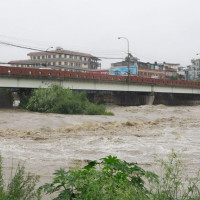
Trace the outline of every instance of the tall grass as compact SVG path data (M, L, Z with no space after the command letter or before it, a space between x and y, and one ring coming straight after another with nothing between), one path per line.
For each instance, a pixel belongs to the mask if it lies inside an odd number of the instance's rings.
M6 185L3 178L2 163L2 158L0 155L0 200L39 200L41 199L39 191L35 189L37 182L38 184L39 178L40 177L33 175L29 174L31 173L25 174L25 168L19 164L18 164L17 168L13 177L11 177L10 182L7 184Z

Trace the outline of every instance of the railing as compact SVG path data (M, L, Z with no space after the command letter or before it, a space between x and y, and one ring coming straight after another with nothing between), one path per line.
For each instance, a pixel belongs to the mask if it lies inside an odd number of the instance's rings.
M100 74L81 72L76 72L59 70L55 69L38 69L32 68L12 67L0 66L0 76L7 76L12 77L14 76L28 78L49 78L64 79L68 78L72 79L89 80L109 81L110 82L126 82L127 78L126 76ZM200 87L200 82L196 82L181 80L166 80L162 79L146 78L135 76L130 76L129 79L129 84L135 83L142 84L156 85L171 86L195 87Z

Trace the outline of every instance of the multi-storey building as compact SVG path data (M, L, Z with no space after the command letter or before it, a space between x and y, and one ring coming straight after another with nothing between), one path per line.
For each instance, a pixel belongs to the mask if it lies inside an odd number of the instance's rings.
M191 61L192 65L194 65L198 67L200 70L200 59L192 59Z
M50 68L77 69L97 69L101 67L100 62L99 64L100 59L90 54L65 50L60 47L57 47L56 50L47 51L33 52L32 52L27 55L31 58L27 60L17 60L8 62L13 66L20 67L32 67L41 68L46 67Z
M169 62L166 66L166 63L162 63L162 64L156 62L154 63L147 63L139 61L133 60L132 62L131 59L129 63L126 61L125 61L114 63L111 64L111 67L119 67L128 66L128 63L130 67L131 66L137 66L138 71L137 74L139 76L147 78L152 78L167 79L171 79L171 77L174 77L178 75L177 73L177 69L174 68L181 65L177 64L169 64ZM171 68L171 66L176 66L173 68Z

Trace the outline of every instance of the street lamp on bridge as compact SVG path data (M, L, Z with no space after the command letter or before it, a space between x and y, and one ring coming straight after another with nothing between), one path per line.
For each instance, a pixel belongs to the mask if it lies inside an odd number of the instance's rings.
M128 70L128 74L127 81L129 84L129 80L130 76L129 78L130 74L130 59L129 46L129 40L125 37L118 37L118 39L125 39L127 41L127 45L128 49L127 53L128 57L127 55Z

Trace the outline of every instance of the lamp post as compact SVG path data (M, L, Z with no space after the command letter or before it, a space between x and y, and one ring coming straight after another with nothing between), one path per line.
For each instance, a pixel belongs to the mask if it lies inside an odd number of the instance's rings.
M125 39L127 42L128 52L127 50L128 58L127 56L128 61L127 59L128 67L128 73L127 82L129 83L130 69L130 62L129 64L130 60L129 53L130 55L129 50L129 40L125 37L118 37L118 39Z
M47 55L44 57L46 58L45 63L46 68L47 66ZM48 50L54 47L50 47L48 48L44 51L48 53Z

